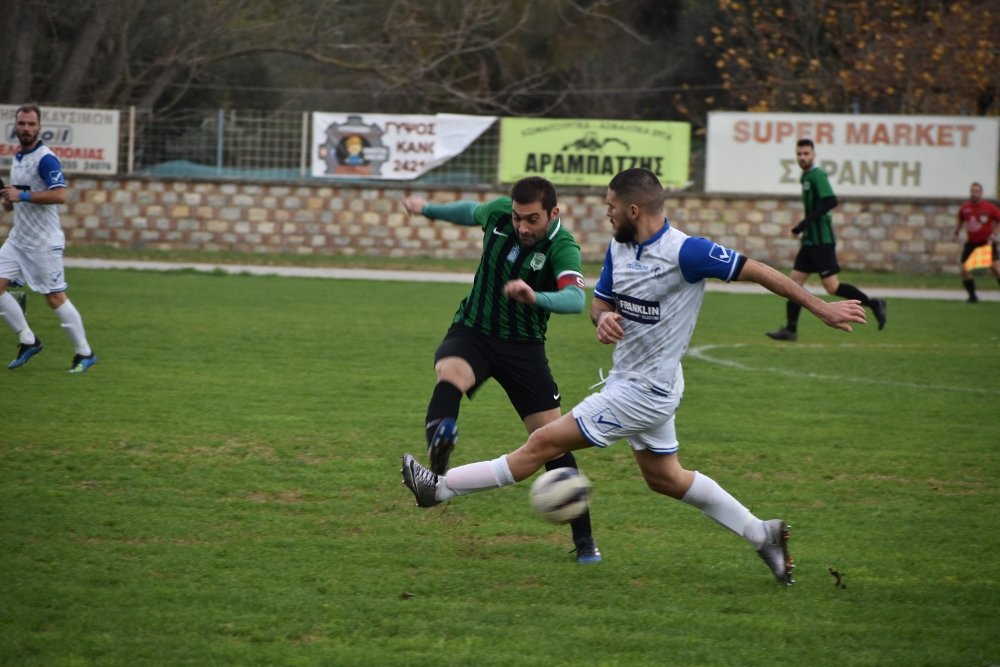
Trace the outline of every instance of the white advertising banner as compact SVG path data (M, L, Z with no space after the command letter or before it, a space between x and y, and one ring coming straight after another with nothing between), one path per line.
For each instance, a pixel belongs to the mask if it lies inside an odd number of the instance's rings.
M346 178L407 180L417 178L461 153L496 121L496 117L447 114L423 115L404 115L316 112L312 114L312 145L311 176L318 178Z
M985 197L995 198L1000 150L1000 119L987 117L709 112L705 184L706 192L765 194L800 194L800 172L795 157L795 144L800 137L814 140L818 165L827 172L836 195L912 198L967 198L971 182L982 183Z
M43 107L41 121L41 139L59 158L64 172L71 174L117 174L118 168L120 111L108 109L56 107ZM20 149L16 133L14 115L18 105L0 105L0 125L3 129L3 135L0 139L0 170L5 176L9 171L14 156Z

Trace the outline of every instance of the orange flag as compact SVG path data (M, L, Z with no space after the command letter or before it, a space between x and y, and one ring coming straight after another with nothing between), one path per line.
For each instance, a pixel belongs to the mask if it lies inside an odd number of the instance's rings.
M964 264L965 268L970 271L976 269L989 268L993 261L992 252L992 244L988 243L976 248L967 259Z

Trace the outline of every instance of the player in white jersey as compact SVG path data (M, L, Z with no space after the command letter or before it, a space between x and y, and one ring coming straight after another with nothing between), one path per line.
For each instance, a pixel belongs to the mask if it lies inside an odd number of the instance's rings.
M705 239L689 237L671 226L662 213L665 194L655 174L645 169L629 169L618 174L609 185L606 204L614 235L592 300L591 315L599 342L614 345L613 368L603 390L584 399L571 412L533 432L520 448L496 459L456 467L439 476L419 464L410 453L403 456L402 481L414 495L419 506L428 508L454 497L508 485L527 479L548 461L564 453L593 446L605 447L625 438L650 489L691 505L752 544L780 584L791 584L793 563L787 549L788 526L782 519L761 520L707 475L681 467L673 419L685 386L680 361L690 341L702 301L706 277L755 282L783 297L796 301L829 326L850 332L852 323L865 323L865 313L858 300L824 302L775 269Z
M68 286L64 277L63 256L65 241L57 208L66 201L66 183L59 160L41 141L41 112L36 105L23 105L15 111L15 130L21 147L13 159L10 184L0 190L0 203L5 211L14 213L13 226L6 240L0 248L0 318L19 336L18 354L7 368L19 368L44 349L43 344L31 329L19 304L6 290L12 284L24 284L45 297L76 350L68 372L85 373L98 359L89 345L81 316L66 294Z

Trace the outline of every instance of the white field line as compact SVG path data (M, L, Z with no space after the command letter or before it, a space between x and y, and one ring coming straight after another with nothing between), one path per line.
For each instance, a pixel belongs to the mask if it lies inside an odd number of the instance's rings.
M960 386L918 383L896 380L889 378L869 378L847 375L807 372L784 367L753 367L738 361L722 358L713 354L728 349L747 347L747 344L730 344L726 345L705 345L689 348L686 357L737 370L794 377L904 388L921 390L943 391L989 395L1000 395L998 391L992 389L972 386ZM820 348L828 348L832 346L817 344L805 346L794 344L799 347ZM883 346L887 347L908 347L906 346ZM849 346L835 346L840 348Z

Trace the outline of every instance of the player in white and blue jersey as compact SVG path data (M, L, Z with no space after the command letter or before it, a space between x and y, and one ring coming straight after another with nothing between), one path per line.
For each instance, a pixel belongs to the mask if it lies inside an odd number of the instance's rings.
M23 309L7 291L8 286L22 284L43 295L76 350L68 372L85 373L98 359L89 345L81 316L67 296L63 260L65 240L60 221L58 207L66 202L67 186L59 159L41 140L41 112L36 105L24 105L15 110L15 129L20 145L12 163L10 184L0 190L0 203L5 211L13 211L13 226L6 240L0 248L0 318L19 336L18 354L7 368L14 369L23 365L45 348L29 326Z
M681 360L693 333L707 278L756 282L778 295L797 302L829 326L850 332L852 323L865 323L864 309L856 299L828 303L816 297L777 270L703 238L690 237L674 228L663 215L665 193L655 174L645 169L629 169L618 174L609 185L606 204L614 235L595 291L590 313L599 342L614 345L613 368L602 390L582 400L572 411L532 433L524 445L503 457L452 468L440 476L423 467L409 454L403 455L403 482L413 493L420 507L431 507L451 498L519 482L530 477L548 461L564 453L589 447L605 447L623 439L629 444L647 485L653 490L691 505L752 544L780 584L791 584L794 564L787 550L788 526L782 519L761 520L707 475L680 466L674 417L685 388Z

